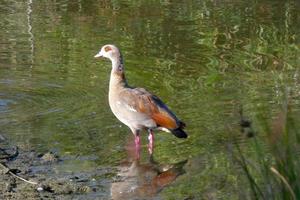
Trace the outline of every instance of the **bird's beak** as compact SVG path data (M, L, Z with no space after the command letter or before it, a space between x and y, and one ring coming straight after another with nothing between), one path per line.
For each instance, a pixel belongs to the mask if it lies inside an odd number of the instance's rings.
M93 57L95 58L100 58L104 56L100 53L102 52L100 52Z

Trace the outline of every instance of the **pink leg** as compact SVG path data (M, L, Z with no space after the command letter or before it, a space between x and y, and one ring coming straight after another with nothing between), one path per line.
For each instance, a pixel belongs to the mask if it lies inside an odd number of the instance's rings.
M152 154L154 149L154 135L152 130L150 128L148 132L149 132L148 140L149 140L148 148L149 154L153 155Z
M139 133L136 133L135 136L135 145L136 155L136 159L140 159L140 151L141 145L139 144L141 144L140 140L140 136Z

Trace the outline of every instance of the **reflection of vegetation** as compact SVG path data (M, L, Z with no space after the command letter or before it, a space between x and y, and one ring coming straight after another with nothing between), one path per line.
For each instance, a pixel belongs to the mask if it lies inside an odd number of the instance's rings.
M159 95L188 124L189 140L180 141L166 134L157 134L157 144L154 156L159 162L173 163L190 158L185 175L179 177L177 181L160 194L168 199L184 199L188 197L199 199L244 199L240 187L245 186L246 180L238 177L242 172L241 168L227 153L227 146L233 136L228 132L234 132L237 119L235 108L240 101L245 107L245 112L250 115L259 133L257 140L257 151L243 139L239 139L241 150L247 159L260 160L255 158L260 155L266 158L265 175L273 176L270 182L279 183L282 179L268 168L270 154L264 154L266 150L262 133L272 133L264 128L264 121L271 121L270 116L282 102L283 93L281 88L290 87L292 92L291 106L299 106L299 53L299 5L293 1L243 0L229 1L214 1L210 0L194 1L105 0L65 1L33 1L29 4L8 0L2 0L0 16L0 97L6 104L0 105L0 131L19 141L37 149L54 149L71 158L78 156L89 163L100 166L115 165L124 155L123 147L125 138L129 133L127 127L122 127L110 112L107 101L107 88L109 72L108 62L95 62L92 57L104 43L115 43L121 48L124 55L129 80L131 84L144 87ZM250 167L249 171L262 194L266 195L257 171ZM294 187L283 167L278 166L275 159L271 160L274 167L287 181L292 189ZM298 118L293 118L296 124L300 124ZM28 29L28 21L33 28Z

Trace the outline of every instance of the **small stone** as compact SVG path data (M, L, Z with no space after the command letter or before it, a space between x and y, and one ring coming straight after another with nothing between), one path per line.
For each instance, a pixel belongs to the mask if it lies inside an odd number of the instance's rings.
M84 193L88 193L92 191L92 189L88 186L82 186L77 189L79 191L77 192Z
M42 156L41 157L42 161L45 162L52 162L50 163L57 162L59 160L58 157L58 156L51 152L47 152L49 153L46 153Z

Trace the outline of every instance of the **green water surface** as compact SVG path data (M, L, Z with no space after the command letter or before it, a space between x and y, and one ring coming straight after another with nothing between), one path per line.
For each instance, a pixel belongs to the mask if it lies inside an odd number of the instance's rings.
M300 80L299 76L300 52L300 5L298 1L268 0L255 1L233 0L189 0L185 1L121 0L104 1L100 0L60 0L56 1L36 0L20 1L2 0L0 4L0 132L19 146L34 149L39 152L55 151L64 159L56 168L60 173L91 171L101 168L111 169L115 174L115 168L127 156L124 147L132 138L130 130L113 116L108 105L108 86L111 64L106 60L97 60L93 57L105 43L115 43L122 51L125 60L126 74L129 84L146 88L160 97L187 125L188 140L181 140L167 133L157 132L154 157L157 162L171 164L185 160L184 173L161 191L150 198L157 199L249 199L248 186L242 171L232 155L233 141L238 141L251 158L252 151L248 144L250 138L239 132L240 110L252 121L257 137L263 137L263 124L271 122L288 98L296 124L300 124ZM115 177L103 177L98 181L109 188ZM146 132L143 136L142 160L146 162L147 153L146 144ZM103 190L105 198L110 199L109 189Z

